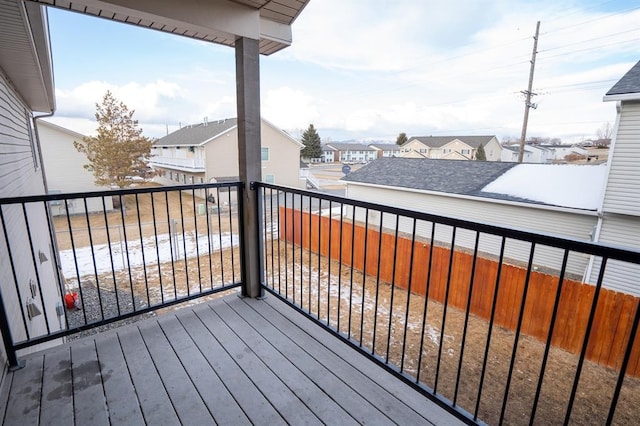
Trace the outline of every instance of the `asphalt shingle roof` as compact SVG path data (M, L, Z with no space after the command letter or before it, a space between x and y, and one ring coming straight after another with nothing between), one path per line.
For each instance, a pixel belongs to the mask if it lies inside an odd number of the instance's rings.
M193 146L198 145L236 126L238 122L236 118L213 121L206 123L202 123L194 125L188 125L170 134L159 139L155 142L154 146Z
M370 144L367 146L377 148L384 151L398 151L400 150L400 146L396 144Z
M414 136L409 139L404 145L416 139L430 147L441 147L447 144L452 141L457 139L465 143L474 148L478 148L480 144L486 145L494 136Z
M376 160L344 177L346 181L417 189L455 194L480 196L493 198L491 194L481 192L482 188L516 165L515 163L451 160L443 160L412 158L382 158Z
M640 61L626 73L606 94L607 96L612 95L618 95L627 94L640 93Z

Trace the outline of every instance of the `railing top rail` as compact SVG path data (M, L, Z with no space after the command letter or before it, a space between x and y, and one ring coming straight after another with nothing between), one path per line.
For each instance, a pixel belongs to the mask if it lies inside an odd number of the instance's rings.
M640 251L607 244L591 242L548 234L532 232L508 227L427 213L358 200L312 191L260 182L252 182L250 187L255 188L262 187L310 197L354 206L407 217L425 221L467 229L475 231L524 241L597 256L601 256L631 263L640 264Z
M209 183L182 185L151 187L146 187L97 191L66 193L61 193L41 195L36 195L16 197L0 198L0 206L3 205L64 200L80 198L85 198L113 196L135 194L141 194L161 192L191 190L191 189L228 188L234 187L239 189L243 187L243 182L223 182L219 183Z

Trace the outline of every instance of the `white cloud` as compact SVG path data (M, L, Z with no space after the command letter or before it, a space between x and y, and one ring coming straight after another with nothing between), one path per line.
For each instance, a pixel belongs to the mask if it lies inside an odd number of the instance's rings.
M327 121L325 120L320 120L322 116L319 112L318 105L320 102L309 95L300 90L296 90L289 87L279 87L279 88L267 90L262 105L262 112L265 117L279 127L286 129L306 129L311 122L316 126L320 125L320 121Z

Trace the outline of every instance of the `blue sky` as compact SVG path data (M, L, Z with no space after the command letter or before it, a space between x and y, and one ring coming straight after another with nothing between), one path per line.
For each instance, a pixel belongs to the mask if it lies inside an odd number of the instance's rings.
M313 122L323 140L370 139L394 140L398 133L406 132L409 136L495 134L502 140L520 136L524 106L521 90L526 89L536 20L542 21L534 83L538 108L530 113L528 135L558 137L569 143L593 137L600 126L615 119L615 104L601 102L606 91L640 59L640 5L634 0L585 1L455 0L445 2L361 0L312 0L293 26L293 46L268 57L261 57L261 99L263 116L282 128L297 134ZM49 18L56 84L57 110L54 122L87 135L95 130L94 107L108 89L134 110L147 136L160 137L182 125L235 116L234 49L50 8Z

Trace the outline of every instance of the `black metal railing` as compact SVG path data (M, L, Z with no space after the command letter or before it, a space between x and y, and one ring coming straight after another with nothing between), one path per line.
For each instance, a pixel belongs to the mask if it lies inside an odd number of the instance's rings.
M523 423L630 424L640 418L640 402L637 391L640 384L640 345L638 341L640 252L625 249L450 218L258 182L265 290L284 300L468 423ZM636 288L634 295L620 290Z
M242 211L241 183L218 183L169 187L147 187L99 192L48 195L0 199L0 219L2 230L3 265L11 270L13 285L4 285L0 302L4 308L0 320L0 325L10 365L17 366L16 351L56 339L142 315L152 315L157 310L236 287L242 285L244 273L240 253L243 227L239 223Z

